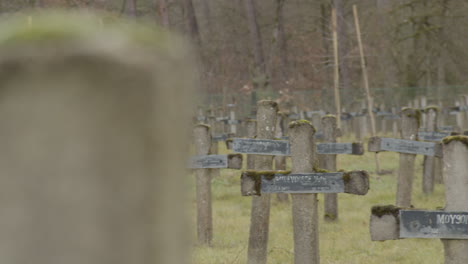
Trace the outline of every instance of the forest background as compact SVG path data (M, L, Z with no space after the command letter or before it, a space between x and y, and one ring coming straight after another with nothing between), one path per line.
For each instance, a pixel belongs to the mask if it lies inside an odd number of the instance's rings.
M0 10L2 17L25 10L47 8L85 9L105 11L107 16L140 19L186 35L197 48L201 83L200 104L207 105L234 104L246 106L260 98L271 98L287 104L294 104L304 110L322 110L333 112L333 75L334 67L331 14L332 9L336 9L339 68L339 86L343 110L361 107L365 97L359 53L352 9L353 4L358 7L366 64L368 68L370 85L377 106L400 107L419 96L427 96L429 103L451 106L457 95L468 92L468 54L465 50L468 43L468 34L465 28L468 23L468 1L464 0L0 0Z

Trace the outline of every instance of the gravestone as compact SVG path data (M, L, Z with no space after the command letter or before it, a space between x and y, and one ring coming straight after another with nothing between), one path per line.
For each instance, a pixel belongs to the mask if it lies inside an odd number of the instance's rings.
M325 115L322 119L322 125L324 136L324 141L327 143L320 143L316 144L317 148L317 152L319 160L320 167L331 172L335 172L337 168L336 154L346 154L363 155L363 148L362 143L337 143L337 121L335 115ZM336 221L338 218L338 199L337 195L338 191L324 194L324 217L326 221Z
M284 136L285 126L285 114L281 112L278 112L276 125L275 134L275 138L281 138ZM286 170L286 156L275 156L274 161L275 166L275 170ZM279 202L289 202L289 198L288 194L277 193L277 198Z
M267 256L267 248L269 228L270 204L270 195L267 195L252 197L251 216L248 247L248 255L247 264L266 264ZM276 125L276 118L278 110L278 106L276 102L267 100L257 102L257 113L256 138L263 140L269 140L274 138L274 133ZM253 168L256 170L271 170L273 163L273 155L254 155ZM261 154L260 151L255 150L253 154ZM234 140L233 145L233 150L234 148L236 142ZM251 148L245 148L250 150Z
M197 220L197 233L198 243L202 245L211 245L213 236L212 215L211 182L212 178L211 174L211 170L219 170L223 168L240 169L242 168L242 154L216 155L209 155L211 144L212 144L211 139L210 127L204 124L200 124L194 127L193 138L196 155L190 158L188 167L194 170L196 181Z
M439 142L445 137L450 135L447 133L437 132L438 116L439 108L434 106L425 108L423 114L423 119L425 130L418 132L418 138L421 140L434 141ZM434 183L437 174L441 178L442 170L441 162L440 158L435 157L431 156L424 156L423 167L423 172L422 189L423 193L428 194L432 193L434 188Z
M389 151L400 152L399 168L397 186L396 202L397 206L407 207L411 207L411 201L412 187L414 175L414 163L416 154L420 154L430 156L441 156L442 154L440 145L430 142L417 142L417 132L420 125L421 115L419 110L411 108L403 108L401 114L402 118L401 131L400 130L402 139L383 138L375 137L370 138L368 144L368 151L372 152Z
M461 264L468 263L468 202L467 204L468 196L468 166L468 137L464 136L452 136L444 139L443 144L444 168L443 172L446 189L445 193L446 199L446 204L444 210L438 211L416 210L412 209L410 210L390 205L388 206L374 206L371 211L370 228L371 239L375 241L393 240L404 238L438 238L442 240L444 246L445 264Z
M188 263L189 232L185 224L185 190L183 186L188 139L187 132L190 124L192 91L195 81L193 59L183 41L162 31L129 22L118 21L102 23L102 19L91 14L47 12L31 15L32 22L28 27L24 17L11 18L0 23L0 80L1 94L0 115L1 169L0 184L2 216L0 220L0 263L31 264L69 264Z
M319 248L319 244L317 198L317 193L346 192L362 195L366 194L369 188L369 181L367 172L361 171L346 173L341 172L335 173L318 173L313 171L316 164L316 156L314 144L314 135L315 131L310 122L303 120L290 123L289 128L291 144L291 151L292 169L290 173L273 171L261 171L257 170L244 172L241 179L241 191L243 195L265 196L269 197L269 193L291 193L292 201L294 236L294 263L298 264L303 263L320 263Z

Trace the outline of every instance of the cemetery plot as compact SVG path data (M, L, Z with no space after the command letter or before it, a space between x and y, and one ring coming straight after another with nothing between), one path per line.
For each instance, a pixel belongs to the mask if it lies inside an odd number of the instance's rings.
M411 140L388 138L373 137L369 139L368 150L370 152L390 151L402 153L413 154L419 154L423 155L430 156L442 157L442 149L440 143L427 142L423 142Z
M230 146L234 152L240 153L253 154L263 155L286 156L290 156L290 148L289 141L285 140L276 140L254 139L238 138L234 138ZM318 154L342 154L363 155L363 147L362 143L319 143L316 148Z

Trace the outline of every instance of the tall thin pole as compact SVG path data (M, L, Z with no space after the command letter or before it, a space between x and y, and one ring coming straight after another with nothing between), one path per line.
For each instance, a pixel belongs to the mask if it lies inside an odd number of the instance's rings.
M337 121L337 127L341 129L341 117L340 119L341 113L340 97L339 88L339 66L338 49L337 28L337 22L336 11L334 7L332 10L332 22L333 42L334 64L334 94L336 111Z
M355 24L358 43L359 48L361 65L365 90L367 98L367 106L370 119L371 123L371 136L376 136L376 128L375 119L373 111L373 98L370 92L368 78L367 71L362 44L360 28L358 16L357 9L356 5L353 5L353 12ZM375 155L376 167L376 172L379 173L380 171L380 164L378 158L378 154L376 151Z

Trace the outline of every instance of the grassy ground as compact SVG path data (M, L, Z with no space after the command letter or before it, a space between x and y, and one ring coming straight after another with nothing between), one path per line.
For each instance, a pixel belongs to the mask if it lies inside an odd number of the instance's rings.
M398 163L398 153L379 153L382 169L393 170L393 174L378 176L374 173L374 153L367 153L363 156L338 156L338 168L349 170L364 169L371 173L370 184L370 192L365 196L358 196L346 194L339 194L339 220L334 223L323 222L323 195L319 195L320 262L325 264L340 263L353 264L370 263L382 264L391 263L443 263L443 250L442 243L436 239L408 239L379 242L370 241L369 227L370 209L375 204L395 204L396 183ZM222 170L220 177L212 180L214 238L212 247L201 246L193 242L192 260L194 264L223 264L246 263L250 217L250 208L251 198L240 196L240 171L230 170ZM270 229L268 249L268 264L274 264L293 263L293 237L291 204L279 203L273 194L270 221ZM422 157L418 156L415 166L415 180L413 188L413 205L417 208L433 209L444 205L444 190L442 185L437 185L434 193L429 196L422 194L421 188L422 166ZM192 190L191 203L191 220L194 242L196 235L196 204L194 190ZM226 152L221 143L222 152Z

